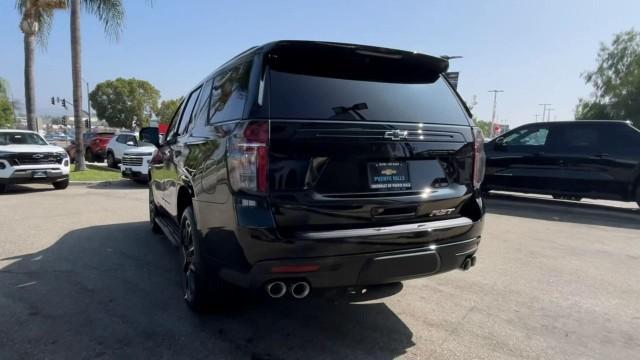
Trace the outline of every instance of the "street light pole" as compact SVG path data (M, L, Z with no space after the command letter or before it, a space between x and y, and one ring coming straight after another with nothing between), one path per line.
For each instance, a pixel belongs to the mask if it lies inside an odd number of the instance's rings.
M491 130L490 132L492 139L495 135L495 122L497 98L497 93L501 92L505 92L502 90L491 90L488 92L493 92L494 95L493 108L492 116L491 121Z
M89 96L89 83L83 78L81 79L85 82L87 91L87 102L88 110L87 108L88 118L89 132L91 129L91 108Z

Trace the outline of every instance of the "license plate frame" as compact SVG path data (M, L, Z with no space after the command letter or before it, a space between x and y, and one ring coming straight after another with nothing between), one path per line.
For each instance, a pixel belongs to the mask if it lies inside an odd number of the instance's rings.
M383 161L379 162L370 162L367 164L368 180L369 189L378 191L393 190L407 190L411 189L411 183L408 163L403 161Z
M46 170L34 170L36 171L32 171L31 175L33 179L45 179L48 177L47 172Z

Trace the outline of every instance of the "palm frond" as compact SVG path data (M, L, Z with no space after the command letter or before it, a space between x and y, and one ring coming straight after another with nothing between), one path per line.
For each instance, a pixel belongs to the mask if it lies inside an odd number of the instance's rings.
M46 48L49 34L50 33L54 14L53 9L50 8L34 7L32 15L33 15L33 20L38 23L38 30L36 36L38 43L42 48ZM25 0L16 0L16 8L21 15L24 15L25 10L27 1Z
M107 36L117 40L120 35L124 25L125 11L122 0L81 0L83 8L86 12L96 16L101 23L103 23L105 32Z

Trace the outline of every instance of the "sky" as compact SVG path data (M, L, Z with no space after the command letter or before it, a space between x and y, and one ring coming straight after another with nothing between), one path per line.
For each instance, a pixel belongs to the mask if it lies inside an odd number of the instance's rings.
M460 71L459 93L470 103L475 95L477 103L472 112L478 119L491 120L493 102L492 89L505 90L497 96L497 119L512 126L534 121L534 115L542 112L541 103L552 103L551 120L572 120L579 97L588 97L592 90L581 77L582 72L595 68L596 55L601 42L610 42L614 34L635 27L640 31L640 0L539 0L535 1L513 0L448 0L382 1L378 0L300 1L154 0L151 7L145 0L124 0L126 13L125 26L119 40L109 39L97 19L88 13L81 18L83 76L92 88L99 82L119 77L145 79L158 88L163 99L182 96L219 65L238 53L252 46L279 39L303 39L359 43L421 52L433 55L458 55L464 58L451 61L450 71ZM47 47L36 50L36 99L38 115L65 115L63 108L49 104L52 95L72 99L69 22L69 12L57 11ZM23 42L14 0L0 0L0 76L8 80L15 98L23 101Z

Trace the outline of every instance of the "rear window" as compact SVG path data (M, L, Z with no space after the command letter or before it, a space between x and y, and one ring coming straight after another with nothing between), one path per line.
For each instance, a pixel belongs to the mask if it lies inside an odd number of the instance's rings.
M401 83L343 79L308 75L270 70L270 118L295 119L343 120L380 121L401 122L436 123L462 125L469 125L466 115L449 87L441 77L430 83Z

